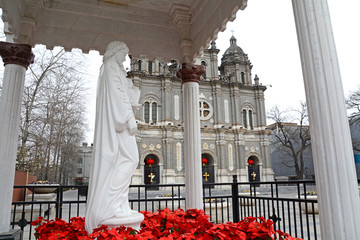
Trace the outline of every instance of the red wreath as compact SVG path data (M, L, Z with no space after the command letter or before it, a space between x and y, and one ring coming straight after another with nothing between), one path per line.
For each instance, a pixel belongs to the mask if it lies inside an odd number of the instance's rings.
M152 163L153 165L155 161L152 159L150 158L146 160L146 162L151 168Z

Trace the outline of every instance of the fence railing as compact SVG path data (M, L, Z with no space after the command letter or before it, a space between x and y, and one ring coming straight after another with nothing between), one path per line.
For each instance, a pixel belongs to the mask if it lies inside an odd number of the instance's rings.
M320 239L320 232L317 201L314 181L288 181L240 183L234 175L233 183L216 183L203 185L203 194L204 198L203 209L213 223L219 223L231 221L235 223L248 216L261 217L273 220L275 229L279 229L293 236L310 240L315 239ZM56 186L54 193L37 194L33 186L14 186L14 188L23 188L24 200L13 202L10 223L12 228L21 228L23 232L23 239L34 239L34 227L28 224L41 216L47 219L61 218L67 221L72 217L85 215L85 210L87 186L70 185L66 186ZM180 208L186 209L185 190L185 184L160 184L155 187L159 190L154 190L153 185L131 185L129 193L130 208L137 211L155 211L166 208L173 210ZM35 188L44 189L49 187L40 185Z

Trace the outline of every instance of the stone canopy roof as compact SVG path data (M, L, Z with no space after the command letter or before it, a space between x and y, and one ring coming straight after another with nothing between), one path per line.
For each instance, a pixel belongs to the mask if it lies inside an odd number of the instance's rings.
M224 30L228 21L233 21L239 9L244 10L247 5L247 0L124 0L0 0L0 6L3 10L2 18L5 24L5 32L8 42L23 43L32 45L44 43L50 50L55 46L61 46L70 51L73 48L79 48L85 53L91 50L95 50L104 53L107 45L112 41L123 41L129 46L131 56L138 57L143 54L150 59L161 58L166 62L173 59L183 62L192 62L194 57L199 56L203 49L207 48L211 40L216 40L218 32Z

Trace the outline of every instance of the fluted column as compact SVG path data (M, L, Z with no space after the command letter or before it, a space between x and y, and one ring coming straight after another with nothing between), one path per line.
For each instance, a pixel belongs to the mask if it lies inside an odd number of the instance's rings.
M186 202L186 207L191 208L202 209L203 207L202 174L201 157L201 140L200 127L199 104L199 85L200 77L205 71L203 66L199 65L194 65L186 63L183 63L181 68L176 75L182 79L183 86L183 90L184 134L184 152L185 174Z
M11 206L14 182L15 169L18 137L18 132L20 116L22 97L26 70L29 64L33 62L34 56L31 51L31 46L26 44L17 44L4 42L0 42L0 54L3 59L5 67L0 104L0 188L0 237L2 233L9 232L9 223L11 211Z
M339 67L329 13L327 0L293 0L293 7L300 51L309 116L313 157L319 203L320 222L322 239L330 240L347 239L360 239L360 205L352 146L343 90Z

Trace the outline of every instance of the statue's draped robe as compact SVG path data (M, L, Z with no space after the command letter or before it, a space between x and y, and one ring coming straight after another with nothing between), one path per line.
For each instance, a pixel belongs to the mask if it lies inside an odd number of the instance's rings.
M108 221L131 215L131 211L128 201L128 194L131 177L139 161L138 152L135 136L131 136L127 128L129 119L134 117L129 96L128 95L133 89L131 80L126 78L126 73L123 66L114 61L106 61L101 69L97 89L96 114L94 144L92 164L90 175L89 190L88 194L85 221L86 230L91 233L93 229L107 223Z

